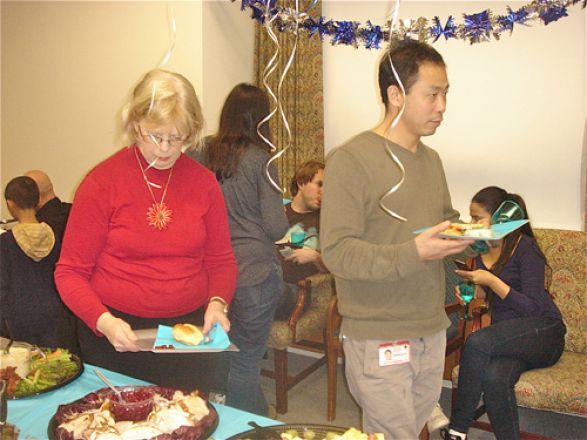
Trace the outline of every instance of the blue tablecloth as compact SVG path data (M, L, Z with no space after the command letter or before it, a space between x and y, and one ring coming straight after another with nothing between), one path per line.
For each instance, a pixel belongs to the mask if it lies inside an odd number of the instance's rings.
M58 406L78 399L89 393L105 386L94 372L95 366L85 364L85 370L79 378L63 387L51 392L34 397L8 401L8 421L20 429L20 438L30 440L36 439L41 440L47 439L47 427ZM219 426L212 436L216 440L222 440L241 432L252 429L247 422L254 421L262 426L271 426L281 424L278 421L262 417L226 406L214 404L219 416ZM115 386L134 385L146 385L146 382L104 369L98 368Z

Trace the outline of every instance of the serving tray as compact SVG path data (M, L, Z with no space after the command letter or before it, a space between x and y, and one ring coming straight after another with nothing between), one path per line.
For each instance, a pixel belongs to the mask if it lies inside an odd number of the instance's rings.
M321 440L329 433L342 434L346 432L349 428L315 424L294 423L292 424L263 427L258 426L255 428L235 435L226 440L281 440L281 434L293 429L299 432L299 436L303 438L303 433L309 431L313 431L315 435L315 440Z

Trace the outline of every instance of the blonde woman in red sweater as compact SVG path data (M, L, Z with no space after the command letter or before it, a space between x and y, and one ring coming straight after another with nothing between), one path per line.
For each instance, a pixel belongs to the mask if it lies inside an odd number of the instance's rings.
M228 331L230 324L224 312L233 295L237 270L232 250L225 206L221 190L213 174L183 154L184 150L193 146L199 141L203 124L203 116L194 88L186 78L178 74L161 70L154 70L147 73L135 88L124 112L124 126L129 145L98 165L85 177L76 193L55 277L60 296L82 322L77 329L84 361L161 385L208 391L212 386L211 373L214 369L214 354L170 355L140 352L135 329L154 328L159 324L172 325L179 322L202 325L205 333L217 322Z

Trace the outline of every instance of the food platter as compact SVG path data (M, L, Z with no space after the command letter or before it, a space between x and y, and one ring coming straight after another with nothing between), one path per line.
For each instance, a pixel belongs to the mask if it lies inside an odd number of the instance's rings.
M315 440L321 440L329 433L334 433L340 435L345 433L348 429L348 428L339 427L315 424L294 423L294 424L281 425L265 427L259 427L234 435L226 440L282 440L281 434L291 430L296 430L301 436L304 432L311 431L315 434Z
M16 400L33 397L43 394L51 392L65 386L75 380L83 373L84 369L84 365L80 358L76 355L70 354L70 358L77 366L77 370L73 373L64 377L58 382L54 385L41 389L35 391L18 393L7 395L7 399ZM49 348L40 348L45 353Z
M81 398L63 405L60 405L57 411L50 420L47 429L47 435L50 440L68 440L73 437L62 429L58 429L60 425L60 411L63 411L61 415L69 413L77 408L83 408L90 409L94 406L92 400L98 396L102 396L111 391L106 388L102 388ZM206 400L205 403L210 413L205 418L200 420L203 426L197 423L195 427L188 428L198 429L199 435L195 435L193 430L184 436L194 440L207 439L212 435L219 425L219 418L218 413L212 404ZM132 386L130 387L116 387L120 388L151 389L160 391L163 393L174 393L173 389L155 386ZM176 432L174 438L183 438L182 434ZM180 427L180 431L187 427ZM131 419L122 419L126 421ZM121 422L125 424L130 422ZM150 418L154 413L149 416Z

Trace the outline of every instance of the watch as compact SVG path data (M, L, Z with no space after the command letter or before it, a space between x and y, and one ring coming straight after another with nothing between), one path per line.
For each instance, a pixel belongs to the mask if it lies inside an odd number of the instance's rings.
M216 296L214 296L209 299L209 303L215 302L219 302L224 305L223 312L226 314L228 314L228 304L222 297Z

